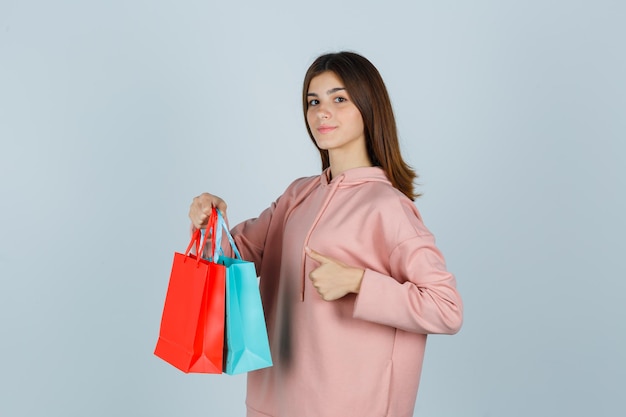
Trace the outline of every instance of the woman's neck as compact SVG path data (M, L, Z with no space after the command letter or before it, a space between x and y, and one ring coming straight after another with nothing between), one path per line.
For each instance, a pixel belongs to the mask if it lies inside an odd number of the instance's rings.
M344 172L350 169L362 167L371 167L372 163L366 153L362 155L356 155L352 154L348 155L340 155L329 153L330 173L330 179L335 178L342 174Z

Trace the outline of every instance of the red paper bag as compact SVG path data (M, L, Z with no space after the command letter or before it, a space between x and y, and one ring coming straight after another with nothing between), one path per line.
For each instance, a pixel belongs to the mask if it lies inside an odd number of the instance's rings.
M225 267L201 258L201 254L206 240L201 238L201 233L198 229L193 235L185 254L175 253L170 279L163 311L159 336L154 354L184 372L203 373L222 373L223 361L225 300ZM211 217L206 235L215 230L216 221ZM197 256L189 253L195 243Z

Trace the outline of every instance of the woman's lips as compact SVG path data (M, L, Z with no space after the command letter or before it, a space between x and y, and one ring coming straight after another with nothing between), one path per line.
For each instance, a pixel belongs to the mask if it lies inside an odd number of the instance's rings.
M325 134L330 132L337 128L335 127L322 125L317 128L317 131L322 134Z

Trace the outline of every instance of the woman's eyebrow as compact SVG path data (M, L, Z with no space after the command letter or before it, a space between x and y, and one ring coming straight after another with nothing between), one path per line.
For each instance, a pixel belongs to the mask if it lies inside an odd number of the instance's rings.
M343 87L336 87L331 89L326 92L327 95L330 95L339 91L345 90L345 88ZM319 95L316 93L307 93L307 96L311 96L316 97Z

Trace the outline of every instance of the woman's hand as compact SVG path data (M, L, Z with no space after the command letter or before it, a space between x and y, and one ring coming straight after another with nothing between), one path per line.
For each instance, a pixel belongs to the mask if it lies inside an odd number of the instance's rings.
M227 205L224 200L208 193L203 193L193 199L192 203L189 210L189 218L191 219L193 226L197 229L204 229L207 225L213 207L217 208L221 213L225 220L227 221L226 213Z
M351 267L335 259L323 255L307 247L306 246L305 251L310 258L320 263L320 266L313 270L309 275L313 285L324 300L329 301L336 300L350 293L357 293L359 292L364 273L363 269Z

